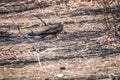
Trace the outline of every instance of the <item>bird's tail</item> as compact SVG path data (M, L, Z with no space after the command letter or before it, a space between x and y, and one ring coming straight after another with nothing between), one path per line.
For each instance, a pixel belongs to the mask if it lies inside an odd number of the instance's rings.
M34 33L32 32L27 34L30 36L40 36L42 38L46 37L48 35L46 35L39 33Z

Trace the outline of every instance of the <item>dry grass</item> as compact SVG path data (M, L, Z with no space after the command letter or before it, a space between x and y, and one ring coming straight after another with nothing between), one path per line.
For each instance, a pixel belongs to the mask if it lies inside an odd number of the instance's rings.
M51 80L55 79L59 80L70 79L75 80L73 79L82 80L86 80L89 78L96 79L94 80L103 79L112 79L114 75L115 76L119 77L120 69L120 57L119 52L120 54L120 49L119 40L113 36L103 31L104 26L103 22L104 20L103 15L98 12L96 12L97 10L97 6L89 5L91 3L87 3L79 7L68 9L64 4L62 5L55 5L44 8L39 9L37 8L34 9L21 12L0 14L0 18L3 18L0 22L0 30L4 31L8 30L7 33L5 34L10 34L9 37L11 38L3 38L3 36L0 40L0 74L0 79L16 80L27 80L25 79L34 80ZM42 39L38 36L39 37L34 37L27 39L24 36L28 33L32 31L40 31L44 30L48 28L48 26L46 26L35 17L34 18L33 14L41 16L41 17L47 24L51 25L55 25L55 24L60 22L64 22L64 29L67 33L66 34L62 33L59 37L59 39L55 39L50 36L46 37L47 38ZM17 28L19 24L22 35L19 32ZM37 59L40 59L40 65L38 64L39 60ZM0 7L4 9L3 7L4 6ZM32 4L33 6L33 3L28 4ZM9 29L10 26L10 30L7 29ZM14 21L15 23L12 22Z

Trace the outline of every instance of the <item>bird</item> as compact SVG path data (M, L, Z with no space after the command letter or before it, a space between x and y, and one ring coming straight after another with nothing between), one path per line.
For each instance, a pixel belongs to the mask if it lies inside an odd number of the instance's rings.
M34 33L33 32L28 34L30 36L41 36L41 38L43 38L49 35L51 35L55 38L58 38L59 35L63 30L64 23L61 22L56 25L52 27L50 27L50 28L40 32Z

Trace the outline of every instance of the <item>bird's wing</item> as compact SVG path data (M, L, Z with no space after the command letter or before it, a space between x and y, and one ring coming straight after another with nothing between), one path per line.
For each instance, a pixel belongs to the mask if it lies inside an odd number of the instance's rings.
M39 35L46 35L53 34L59 32L62 28L64 26L60 25L62 26L57 26L46 30L40 33L42 34Z
M56 33L57 31L56 30L58 29L49 28L51 29L48 29L44 31L43 31L38 35L47 35Z

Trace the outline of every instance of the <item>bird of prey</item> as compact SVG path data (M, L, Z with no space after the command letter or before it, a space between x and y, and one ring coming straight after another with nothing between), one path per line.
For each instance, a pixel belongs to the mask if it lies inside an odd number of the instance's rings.
M49 35L51 35L56 38L58 38L59 34L63 31L63 26L64 26L62 22L58 24L53 27L50 28L46 30L40 32L34 33L33 32L28 34L30 36L41 36L43 38Z

